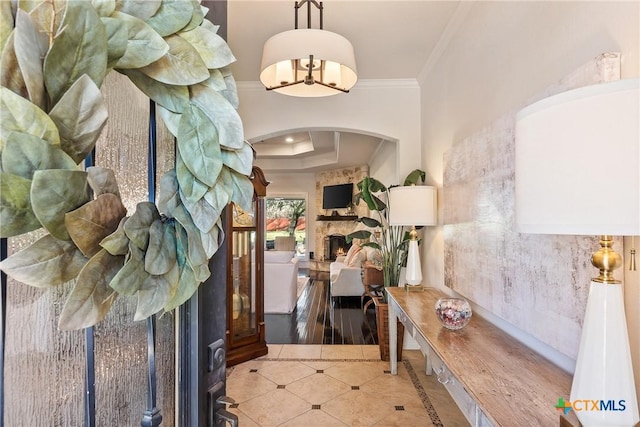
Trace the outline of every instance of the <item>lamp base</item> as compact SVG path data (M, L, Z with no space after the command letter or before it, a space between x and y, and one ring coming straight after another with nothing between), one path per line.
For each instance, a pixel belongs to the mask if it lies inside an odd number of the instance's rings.
M424 292L424 288L422 284L413 285L407 284L406 284L404 286L406 292Z

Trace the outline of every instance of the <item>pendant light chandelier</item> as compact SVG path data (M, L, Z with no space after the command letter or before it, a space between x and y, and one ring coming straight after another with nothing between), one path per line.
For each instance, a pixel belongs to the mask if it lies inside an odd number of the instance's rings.
M323 29L323 3L315 0L295 1L295 29L276 34L266 41L263 50L260 79L267 89L290 96L305 97L320 97L334 95L340 93L348 93L357 81L355 58L352 44L343 36ZM307 4L307 29L298 29L298 11ZM311 29L311 4L319 9L319 29Z

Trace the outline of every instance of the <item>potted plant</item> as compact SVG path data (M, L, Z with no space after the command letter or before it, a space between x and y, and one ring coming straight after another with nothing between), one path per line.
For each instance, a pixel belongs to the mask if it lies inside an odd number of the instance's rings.
M366 241L360 245L376 248L381 254L380 267L383 272L383 287L398 286L402 268L406 262L409 233L405 232L402 226L390 226L387 219L389 212L392 207L388 205L388 192L391 187L387 187L375 178L367 176L357 184L359 192L354 196L354 204L365 202L372 216L361 217L356 220L365 226L364 229L355 231L346 236L348 243L355 239L360 239ZM388 360L389 356L388 329L388 306L386 302L386 294L380 299L374 298L375 303L379 342L382 360ZM403 185L414 185L425 180L425 171L417 169L409 173L405 179ZM401 359L403 329L402 324L398 321L398 358Z

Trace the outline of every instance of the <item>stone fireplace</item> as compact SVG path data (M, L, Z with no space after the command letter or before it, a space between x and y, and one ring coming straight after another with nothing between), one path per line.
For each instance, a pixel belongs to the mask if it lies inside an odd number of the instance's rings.
M347 243L344 235L338 234L332 234L334 235L325 236L324 241L324 259L326 260L335 261L337 256L345 255L351 246L351 243Z

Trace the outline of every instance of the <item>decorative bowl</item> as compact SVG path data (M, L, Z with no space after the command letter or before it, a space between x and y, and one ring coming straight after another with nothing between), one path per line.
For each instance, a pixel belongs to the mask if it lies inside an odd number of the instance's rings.
M435 311L441 324L446 328L452 330L457 330L462 328L468 324L472 316L472 311L468 302L464 299L450 297L452 298L441 298L436 302Z

